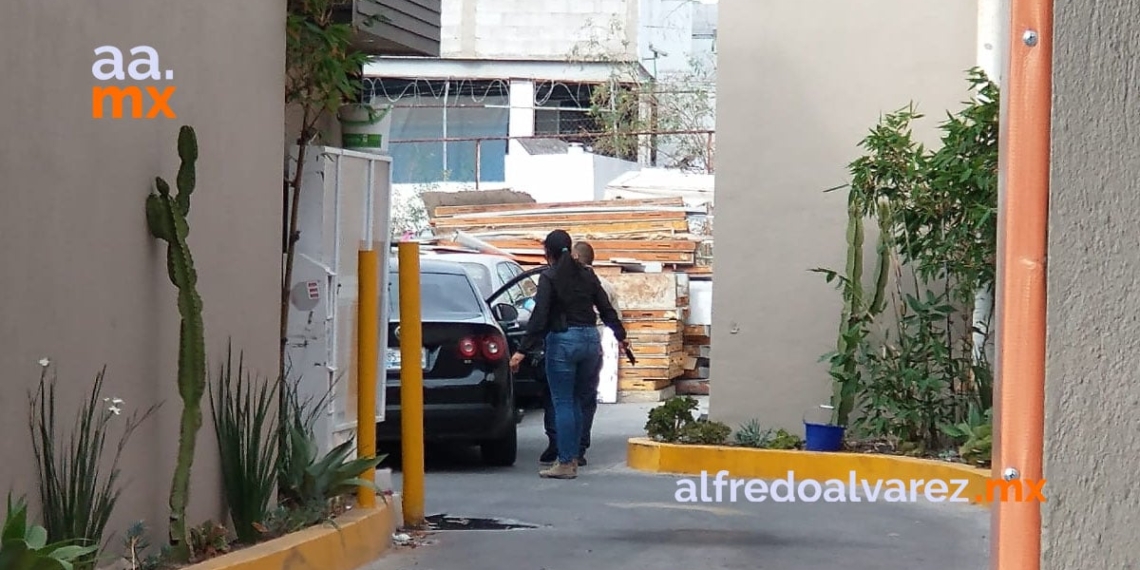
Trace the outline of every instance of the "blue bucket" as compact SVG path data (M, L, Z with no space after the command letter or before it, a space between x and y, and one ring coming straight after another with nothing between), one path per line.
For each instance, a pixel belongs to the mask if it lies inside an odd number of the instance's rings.
M805 450L812 451L834 452L842 449L845 427L833 425L809 423L805 421Z

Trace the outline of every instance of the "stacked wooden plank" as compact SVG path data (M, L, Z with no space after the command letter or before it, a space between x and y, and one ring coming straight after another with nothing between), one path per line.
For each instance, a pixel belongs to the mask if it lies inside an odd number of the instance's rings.
M680 270L698 267L698 249L707 237L690 233L689 219L699 219L703 212L686 207L682 198L655 199L619 200L530 204L507 204L439 207L433 212L431 222L437 236L444 239L458 232L468 234L510 254L522 265L538 265L543 263L542 239L552 229L565 229L576 240L589 241L595 250L595 259L597 264L626 264L645 265L662 270Z
M628 401L634 399L658 401L674 394L673 381L683 374L685 361L683 338L684 323L688 302L687 282L673 273L624 273L606 277L612 283L622 311L623 323L628 333L636 364L631 364L626 360L620 361L618 378L619 400Z
M683 327L683 342L685 354L684 370L676 384L677 393L689 395L707 395L709 391L709 380L711 345L711 326L687 324Z
M447 245L471 237L514 257L523 267L545 264L542 241L552 229L565 229L575 241L588 241L595 250L595 270L615 284L637 364L633 367L622 357L618 369L618 401L646 400L658 401L700 382L695 391L708 394L708 334L685 335L686 325L708 326L704 321L690 322L689 280L709 280L712 276L712 219L708 207L687 206L681 197L664 198L622 199L582 202L492 204L436 206L430 220L439 245Z

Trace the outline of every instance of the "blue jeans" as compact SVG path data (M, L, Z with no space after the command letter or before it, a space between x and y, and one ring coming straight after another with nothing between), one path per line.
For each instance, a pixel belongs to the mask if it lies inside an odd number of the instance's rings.
M602 358L600 335L596 327L573 327L565 332L548 333L546 338L545 361L548 385L554 409L558 458L559 462L570 462L579 456L585 422L583 411L587 406L586 401L592 398L596 404L598 376Z
M597 392L600 381L600 374L603 360L599 359L597 370L594 375L592 385L581 401L582 415L581 435L579 449L579 457L583 457L591 444L591 436L592 426L598 405ZM550 389L548 384L543 386L544 429L551 446L557 447L557 427L555 421L555 412Z

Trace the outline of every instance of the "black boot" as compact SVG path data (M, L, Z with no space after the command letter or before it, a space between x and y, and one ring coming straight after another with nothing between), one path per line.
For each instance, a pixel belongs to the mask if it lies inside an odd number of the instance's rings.
M547 447L540 456L539 463L542 465L552 465L557 459L557 447L555 441L550 441Z

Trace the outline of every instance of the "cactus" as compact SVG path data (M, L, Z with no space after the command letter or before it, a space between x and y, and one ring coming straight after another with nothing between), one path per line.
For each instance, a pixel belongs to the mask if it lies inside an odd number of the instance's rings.
M834 409L832 422L838 425L846 425L859 388L857 352L865 334L863 323L881 313L885 306L886 294L890 263L889 228L881 227L877 249L877 260L875 272L875 288L869 303L865 303L865 293L863 285L864 219L862 208L855 200L850 200L848 210L846 277L843 289L843 308L832 375L836 381L833 387L832 405Z
M187 240L189 229L187 218L190 206L190 197L196 185L195 163L198 155L196 136L192 126L182 126L179 132L177 148L181 163L176 180L178 195L171 196L169 184L160 177L155 178L155 191L146 198L146 214L149 231L155 238L167 242L167 268L170 280L178 290L178 307L181 319L177 378L179 394L183 402L180 427L177 461L170 494L170 541L176 558L184 561L190 558L190 544L185 512L188 501L190 477L197 434L202 424L201 400L205 390L205 356L201 298L196 289L197 277Z

